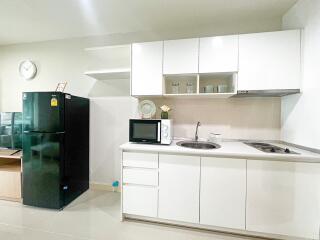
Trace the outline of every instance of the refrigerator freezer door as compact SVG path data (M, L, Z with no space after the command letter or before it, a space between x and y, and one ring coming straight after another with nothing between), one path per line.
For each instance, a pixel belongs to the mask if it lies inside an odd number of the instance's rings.
M23 136L23 203L26 205L55 209L60 209L64 206L62 175L63 171L64 141L64 134L34 133L24 133Z
M40 132L54 133L55 132L64 132L64 101L65 101L63 93L55 92L28 92L23 94L23 119L24 127L23 131Z

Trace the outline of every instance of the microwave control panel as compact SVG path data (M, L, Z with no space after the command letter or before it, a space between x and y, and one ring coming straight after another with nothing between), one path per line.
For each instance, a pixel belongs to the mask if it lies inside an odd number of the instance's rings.
M173 138L172 127L172 120L168 119L169 120L163 120L162 118L161 123L161 144L171 144Z

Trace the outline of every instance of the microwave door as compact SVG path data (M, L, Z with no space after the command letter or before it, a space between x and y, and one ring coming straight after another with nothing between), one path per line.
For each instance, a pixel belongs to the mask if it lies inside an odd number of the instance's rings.
M158 120L141 120L131 119L130 122L130 142L152 143L161 143L161 122Z

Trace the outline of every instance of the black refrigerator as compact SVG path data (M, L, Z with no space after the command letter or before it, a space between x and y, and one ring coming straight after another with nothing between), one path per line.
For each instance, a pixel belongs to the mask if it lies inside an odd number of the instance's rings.
M23 95L23 134L22 138L23 146L23 204L31 206L54 209L62 209L89 188L89 99L79 97L64 93L56 92L25 92Z

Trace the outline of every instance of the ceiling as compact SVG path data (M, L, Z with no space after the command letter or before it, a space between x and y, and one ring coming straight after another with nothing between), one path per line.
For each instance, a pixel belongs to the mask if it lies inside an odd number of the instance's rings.
M227 20L236 22L241 21L255 21L258 19L269 19L281 17L297 0L184 0L0 0L0 45L29 42L82 37L149 31L160 31L164 29L169 29L172 31L178 31L182 28L196 28L221 23Z

